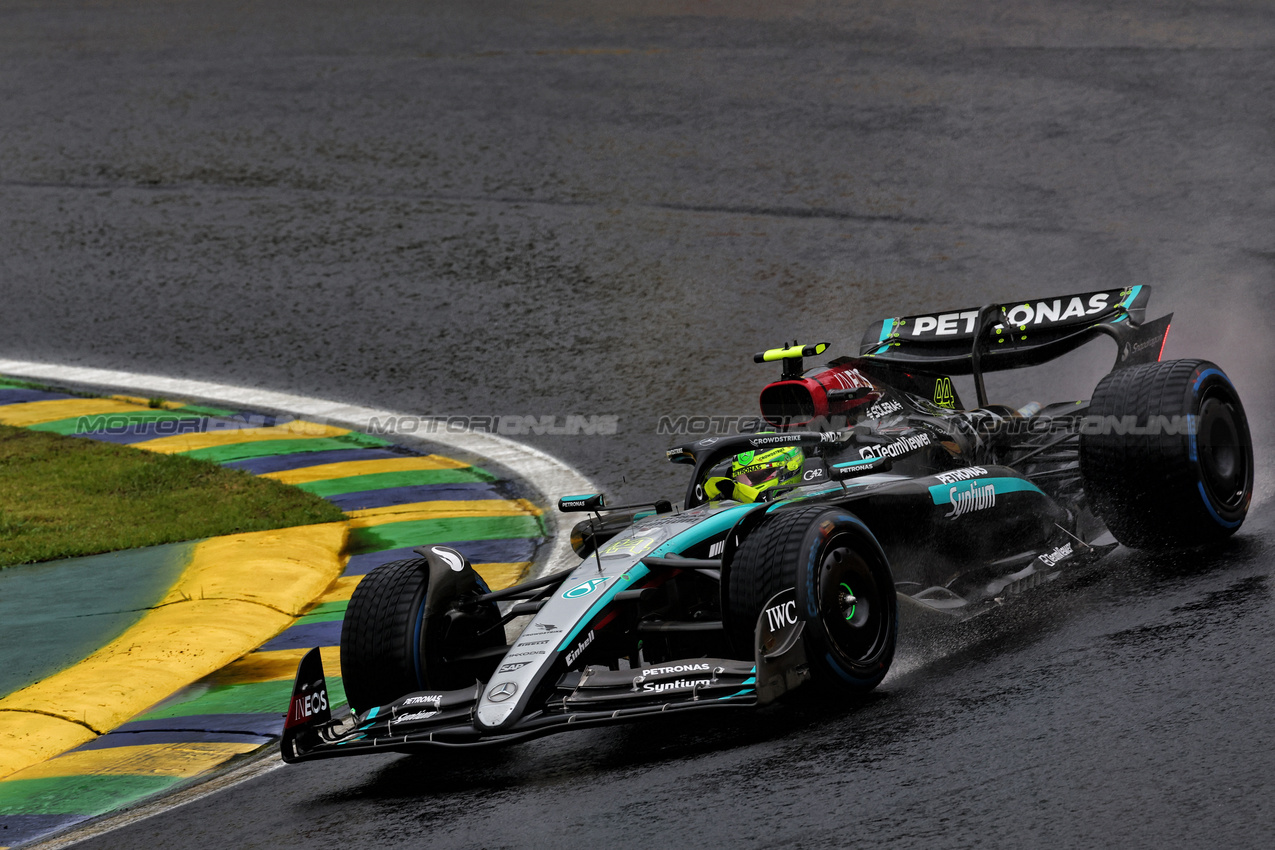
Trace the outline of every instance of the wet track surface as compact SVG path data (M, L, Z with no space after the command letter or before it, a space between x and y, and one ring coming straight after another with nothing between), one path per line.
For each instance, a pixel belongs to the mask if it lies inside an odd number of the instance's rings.
M615 435L525 437L577 466L619 500L680 495L685 469L664 464L661 415L750 415L768 372L750 354L796 336L851 353L869 321L887 315L1131 284L1152 284L1151 315L1176 312L1165 357L1208 356L1230 372L1245 399L1258 443L1257 498L1241 535L1217 552L1153 558L1125 550L981 621L937 635L906 635L894 673L865 705L838 710L795 707L575 734L482 754L337 760L288 768L86 843L95 847L315 846L328 842L442 847L730 845L762 846L1106 844L1263 846L1272 831L1275 519L1269 451L1275 246L1275 146L1268 107L1275 92L1275 12L1258 1L1204 9L1187 3L913 3L629 3L93 4L0 2L0 355L256 385L423 414L619 417ZM992 394L1019 401L1087 396L1110 351L1056 369L997 377Z

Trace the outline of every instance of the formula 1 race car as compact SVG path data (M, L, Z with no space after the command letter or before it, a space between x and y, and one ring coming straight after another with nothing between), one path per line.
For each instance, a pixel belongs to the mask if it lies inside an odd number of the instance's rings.
M571 532L580 565L493 592L455 548L421 546L418 558L384 564L363 578L349 602L340 642L343 683L351 711L333 714L317 648L300 665L280 747L287 762L360 753L513 742L565 730L676 712L766 705L790 692L854 699L880 684L893 659L901 605L931 617L970 618L1121 544L1146 549L1194 547L1219 542L1242 525L1251 497L1254 465L1249 429L1238 393L1222 369L1204 360L1159 361L1171 317L1143 322L1149 286L884 320L871 326L858 353L805 372L802 360L822 353L827 345L792 345L754 357L783 363L782 379L763 388L758 431L702 439L669 449L668 459L694 468L682 503L608 507L601 495L566 496L559 509L592 513ZM1118 360L1087 400L1010 407L988 402L983 377L986 371L1037 365L1104 335L1115 339ZM977 406L963 409L951 376L972 375ZM531 619L509 645L505 625L524 614Z

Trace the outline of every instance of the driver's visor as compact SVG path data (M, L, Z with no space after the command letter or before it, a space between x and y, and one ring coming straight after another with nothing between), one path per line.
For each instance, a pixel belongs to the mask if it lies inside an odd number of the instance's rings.
M768 467L755 469L745 473L741 473L735 476L736 481L747 486L756 487L777 477L786 470L786 465L778 464Z

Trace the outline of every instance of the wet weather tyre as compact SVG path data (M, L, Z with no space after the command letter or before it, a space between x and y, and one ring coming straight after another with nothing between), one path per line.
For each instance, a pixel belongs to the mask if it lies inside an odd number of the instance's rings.
M1087 495L1094 510L1120 542L1131 547L1150 550L1200 546L1222 540L1241 526L1251 502L1254 466L1252 442L1247 419L1237 392L1227 375L1212 362L1192 359L1152 363L1112 372L1101 380L1094 392L1080 439L1080 467Z
M372 570L357 585L348 605L341 633L341 663L343 684L349 704L356 712L387 704L405 694L425 687L420 655L421 629L423 625L428 578L428 562L424 559L410 559L386 563Z
M855 695L869 692L883 680L892 662L897 637L898 611L894 582L883 550L864 522L845 510L819 506L778 512L768 517L740 544L729 573L728 599L733 627L732 641L737 649L752 654L754 628L766 602L784 589L795 588L798 614L805 622L806 653L815 686L826 692Z

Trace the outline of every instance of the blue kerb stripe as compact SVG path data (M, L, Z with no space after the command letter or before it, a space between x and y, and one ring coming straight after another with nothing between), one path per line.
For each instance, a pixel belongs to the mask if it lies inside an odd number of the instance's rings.
M659 557L676 550L688 548L729 529L746 513L756 508L755 504L744 504L727 509L712 516L671 538L643 557ZM584 628L618 593L650 573L648 568L639 563L629 569L612 583L589 609L585 615L579 619L560 644L557 651L563 651Z
M1042 492L1037 486L1024 479L1006 477L978 478L951 484L942 484L928 487L934 505L943 505L949 503L950 495L953 488L968 485L983 485L990 484L994 486L993 494L1000 495L1013 492Z

